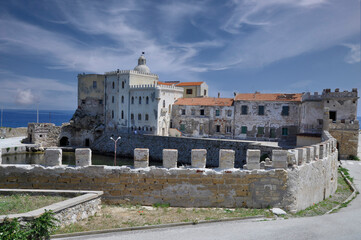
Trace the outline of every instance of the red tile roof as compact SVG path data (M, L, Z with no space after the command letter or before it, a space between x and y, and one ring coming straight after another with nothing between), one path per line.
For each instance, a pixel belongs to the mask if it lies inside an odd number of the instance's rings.
M183 83L179 83L175 86L198 86L202 84L204 82L181 82Z
M169 85L173 85L176 83L169 83L158 81L158 85L166 85L171 86Z
M291 101L296 102L300 102L302 97L301 93L290 94L274 93L270 94L266 93L240 93L236 95L235 100L238 101L284 101L288 102Z
M195 105L204 106L232 106L233 102L233 99L231 98L216 98L206 97L204 98L179 98L175 103L175 105L192 105L197 106Z

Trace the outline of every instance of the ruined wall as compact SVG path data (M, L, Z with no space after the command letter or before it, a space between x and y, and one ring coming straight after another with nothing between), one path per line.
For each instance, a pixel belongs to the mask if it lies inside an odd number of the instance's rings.
M6 127L1 127L0 130L0 138L7 138L16 137L27 136L27 128L25 127L14 128Z
M36 144L43 147L58 146L59 142L59 138L62 126L55 126L55 124L49 123L29 123L28 126L28 141L31 143Z
M359 137L359 122L358 120L352 121L347 120L343 121L338 120L335 122L331 122L330 120L329 127L329 132L336 140L337 138L338 145L338 149L340 156L341 159L347 159L351 156L357 156L358 145Z

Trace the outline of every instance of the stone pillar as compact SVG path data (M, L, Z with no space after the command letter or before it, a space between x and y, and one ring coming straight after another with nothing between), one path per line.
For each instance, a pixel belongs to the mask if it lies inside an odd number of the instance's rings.
M206 162L207 150L205 149L192 149L191 154L191 159L192 167L199 168L205 168L206 166Z
M291 149L289 150L288 151L288 166L297 165L298 165L298 150L296 149Z
M288 151L286 150L272 150L272 167L275 168L280 168L287 169Z
M235 151L233 150L224 149L220 149L219 154L219 168L223 169L234 168L235 156Z
M177 168L178 152L178 150L176 149L163 149L163 167L168 168Z
M329 131L329 123L330 121L329 108L325 107L324 109L323 118L323 131Z
M306 163L310 163L313 159L314 161L314 148L312 147L306 147Z
M62 165L62 149L58 148L49 148L45 150L45 165L48 166L58 166Z
M135 148L134 151L134 168L145 168L149 166L149 149L143 148Z
M312 146L314 150L314 159L317 160L319 159L319 145L312 145Z
M320 150L319 155L319 159L323 159L325 156L325 148L324 144L319 144L319 148Z
M329 140L326 144L327 148L327 155L330 155L332 153L331 148L331 144Z
M299 166L305 163L306 161L306 149L304 148L299 148L295 149L298 151L298 164Z
M246 161L246 165L248 170L259 169L260 169L260 161L261 151L259 150L255 150L247 149Z
M92 160L91 162L92 156L92 152L90 148L77 148L75 151L75 158L76 166L88 166L92 165Z

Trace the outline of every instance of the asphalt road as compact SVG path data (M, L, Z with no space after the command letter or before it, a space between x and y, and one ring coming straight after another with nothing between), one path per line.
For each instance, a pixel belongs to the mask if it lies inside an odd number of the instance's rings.
M314 217L263 221L258 221L250 220L203 224L162 229L146 230L141 230L130 232L122 232L67 238L62 239L94 239L115 240L119 239L124 240L183 240L197 239L198 240L214 240L223 239L227 240L242 239L290 239L294 240L299 239L325 239L329 240L334 239L361 239L361 197L359 196L351 202L347 208L343 208L337 213ZM351 174L354 178L354 182L357 188L361 190L361 162L349 161L342 161L344 167L348 168Z

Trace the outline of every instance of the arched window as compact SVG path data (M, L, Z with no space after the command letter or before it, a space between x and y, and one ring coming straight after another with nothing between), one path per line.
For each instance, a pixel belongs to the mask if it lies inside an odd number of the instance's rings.
M149 119L149 115L147 113L145 116L145 120L148 121Z
M131 104L134 104L134 97L132 97L131 100Z
M133 125L131 128L131 131L133 131Z
M147 95L146 100L146 104L149 104L149 97Z
M134 120L134 114L131 114L131 120Z
M148 131L148 127L146 127L146 131Z
M143 103L142 102L142 98L140 96L139 98L139 104Z
M112 111L112 119L114 119L114 111Z
M138 114L138 120L141 120L141 114Z
M113 90L115 87L115 83L113 81L112 86Z
M152 127L150 127L150 131L152 131Z
M124 111L122 111L121 114L121 119L124 119Z
M114 103L114 96L112 96L112 103Z
M124 89L125 84L123 80L122 83L122 88Z
M141 127L138 127L139 132L141 129Z
M124 103L124 96L121 97L121 102Z
M163 108L165 108L165 100L163 100Z

